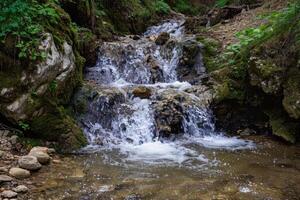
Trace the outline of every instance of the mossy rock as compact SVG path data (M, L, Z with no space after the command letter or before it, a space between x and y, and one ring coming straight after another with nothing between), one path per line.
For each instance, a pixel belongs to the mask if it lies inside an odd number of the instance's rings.
M287 141L291 143L295 143L300 134L299 133L300 123L292 120L287 117L286 114L279 110L276 111L266 111L266 113L269 117L270 125L272 129L273 134L282 138Z
M284 85L284 91L283 106L285 110L286 110L290 117L296 119L300 119L300 70L296 68L295 68L291 70L290 71L287 76L287 80L285 84Z
M57 142L59 146L59 151L70 151L75 150L87 144L87 141L81 129L71 117L64 113L64 110L61 108L57 108L55 111L49 112L44 115L37 117L33 119L30 125L32 131L35 137L45 140Z
M219 62L219 58L218 56L220 52L221 47L221 43L216 40L212 38L201 36L199 36L196 38L198 42L202 43L204 47L203 48L203 53L202 51L204 65L205 65L207 72L212 72L220 68L221 66Z

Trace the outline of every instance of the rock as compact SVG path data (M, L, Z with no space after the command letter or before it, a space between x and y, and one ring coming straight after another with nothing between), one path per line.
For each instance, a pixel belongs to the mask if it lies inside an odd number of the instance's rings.
M124 198L126 199L123 200L141 200L142 199L140 195L135 194L131 194L133 195L130 195Z
M10 140L11 144L14 145L18 142L19 137L16 135L12 135L14 136L11 136L9 140Z
M14 179L9 176L5 175L4 175L0 175L0 183L5 182L10 182Z
M27 155L36 157L39 163L44 164L48 164L50 161L50 156L48 154L41 151L32 151Z
M30 150L30 154L32 152L39 152L48 153L48 149L49 150L47 147L43 147L37 146L38 147L34 147Z
M152 90L146 87L138 87L134 89L133 92L132 92L135 97L139 97L143 99L146 99L150 98L152 92L150 91Z
M238 133L239 135L244 136L248 136L256 133L257 132L251 129L247 128L243 130L239 130Z
M287 76L288 77L287 80L284 85L284 98L282 102L284 108L291 118L298 119L299 121L300 117L300 68L296 69L291 69Z
M56 153L56 150L53 148L48 148L48 154L52 154Z
M30 171L24 169L18 168L12 168L9 170L9 174L14 177L18 179L24 179L30 177Z
M0 172L8 173L6 172L10 171L8 169L8 167L3 166L5 167L0 167Z
M0 158L2 158L4 156L5 152L1 150L0 151Z
M164 45L170 38L170 34L166 32L161 33L156 39L155 42L157 45Z
M17 196L18 194L17 193L10 190L6 190L2 192L1 195L3 198L13 198Z
M24 185L20 185L13 189L14 192L20 193L24 193L28 192L29 189Z
M38 170L42 167L41 165L38 161L36 157L32 156L21 156L23 157L19 158L18 163L21 168L26 169L32 171Z
M58 48L55 43L53 36L49 33L43 33L42 40L37 46L37 50L44 53L45 58L40 62L35 62L30 64L30 68L26 65L15 73L11 73L11 69L0 74L0 81L4 76L7 81L5 87L1 83L0 90L0 112L3 117L13 124L17 124L21 121L28 121L31 129L31 133L41 133L41 129L54 134L46 134L42 136L45 140L52 140L54 135L55 142L61 142L60 145L70 148L76 148L85 145L84 135L80 129L73 120L69 120L67 115L59 111L58 105L50 105L46 103L44 96L49 93L49 86L55 86L55 95L48 96L50 101L58 96L62 96L60 103L64 104L70 100L74 88L77 86L80 72L76 69L85 63L79 55L75 55L71 46L66 41L62 40ZM60 123L54 123L58 126L53 126L52 121L48 119L48 115L52 114L54 110L58 121L59 118ZM32 98L32 91L35 91L35 98ZM14 136L13 143L17 139ZM24 86L21 91L20 86ZM5 56L9 58L10 54ZM50 139L45 137L53 137ZM38 121L40 118L42 122Z

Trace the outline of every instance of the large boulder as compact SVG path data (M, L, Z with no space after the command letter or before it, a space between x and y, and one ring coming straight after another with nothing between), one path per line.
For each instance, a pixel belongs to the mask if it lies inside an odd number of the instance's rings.
M39 170L42 166L38 161L38 159L36 157L32 156L23 156L19 158L18 163L20 167L27 170L34 171Z
M16 72L10 71L13 69L6 69L5 73L0 73L0 111L3 116L14 124L28 124L27 129L30 128L32 134L47 140L52 140L52 139L68 149L72 149L77 148L85 144L85 139L80 129L74 121L70 120L63 110L59 105L68 103L72 95L74 89L79 82L81 70L77 70L83 65L78 60L79 56L75 56L72 46L66 41L61 41L60 47L55 44L52 34L45 33L39 47L39 51L44 53L45 59L41 61L30 62L29 66L25 67L17 65L13 68ZM59 127L54 125L45 119L52 119L51 116L55 116L55 122ZM2 80L2 75L6 80L4 83ZM45 131L50 134L44 134ZM71 143L66 144L66 141Z

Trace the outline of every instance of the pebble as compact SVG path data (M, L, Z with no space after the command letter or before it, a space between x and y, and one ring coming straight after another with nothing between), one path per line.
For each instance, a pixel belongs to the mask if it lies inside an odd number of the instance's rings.
M14 177L18 179L24 179L30 177L30 171L26 170L27 169L18 168L14 167L16 168L12 168L9 170L9 174Z
M9 171L8 168L9 167L0 167L0 172L8 173L7 172Z
M5 175L4 175L0 175L0 183L3 182L10 182L14 179L9 176Z
M18 194L17 193L10 190L6 190L2 192L1 195L2 197L7 198L13 198L17 196Z
M20 185L13 189L14 192L21 193L25 193L29 191L29 189L24 185Z
M2 158L4 156L5 152L1 150L0 151L0 158Z

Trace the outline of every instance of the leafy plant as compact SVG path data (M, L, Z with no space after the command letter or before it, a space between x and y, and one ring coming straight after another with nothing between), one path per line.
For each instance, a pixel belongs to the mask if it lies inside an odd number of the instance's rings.
M230 1L231 0L217 0L216 5L216 7L221 7L221 8L227 5Z
M51 3L40 3L36 0L2 0L0 3L0 40L4 43L7 37L11 37L15 38L16 42L15 47L19 50L18 54L19 58L29 58L29 60L35 60L44 58L44 54L38 50L38 45L42 38L42 34L45 28L43 27L47 24L57 24L59 20L59 16L56 11L51 5Z
M155 8L155 11L159 13L166 14L168 14L170 12L170 8L168 4L161 0L157 0L156 2L155 0L155 6L154 4Z
M30 125L22 121L20 121L19 124L20 128L24 131L28 131L30 129Z
M49 89L51 93L55 93L58 85L57 81L53 80L49 85Z

